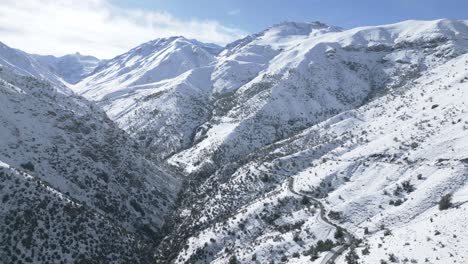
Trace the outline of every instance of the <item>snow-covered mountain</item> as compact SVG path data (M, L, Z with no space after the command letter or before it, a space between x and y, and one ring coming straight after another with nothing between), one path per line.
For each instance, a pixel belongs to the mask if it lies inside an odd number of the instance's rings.
M467 247L468 191L468 170L466 149L468 145L468 109L466 105L468 98L468 53L451 59L403 86L357 109L344 112L304 130L296 135L263 148L251 154L239 168L229 171L219 171L190 193L197 194L187 198L188 204L180 209L170 245L185 244L172 257L179 263L227 263L234 254L240 263L279 261L290 263L324 263L329 254L324 252L314 256L310 249L322 240L330 239L338 242L334 228L321 221L318 207L293 192L310 194L320 200L325 207L325 215L363 241L356 245L355 251L361 263L407 262L418 263L464 263L468 257L463 248ZM452 192L454 208L441 212L437 207L441 197ZM344 252L335 263L354 263L344 260L348 252ZM172 251L165 248L161 255L166 256ZM295 179L292 188L286 183L291 179ZM182 239L182 234L191 234Z
M463 22L440 20L436 21L409 21L388 26L359 28L345 31L338 27L329 26L319 22L309 23L286 22L228 45L217 57L213 57L195 42L181 38L160 39L147 43L100 66L95 73L72 89L91 100L99 102L113 120L146 144L157 157L164 158L195 144L189 151L179 154L196 158L200 167L237 159L257 148L274 142L343 111L359 106L388 89L400 86L426 70L439 64L449 57L465 52L466 46L464 37L466 26Z
M144 44L99 66L92 75L73 87L74 91L101 105L112 119L147 146L150 153L159 158L165 157L191 145L194 130L203 123L208 120L211 109L209 99L211 88L210 74L215 57L198 42L179 37L159 39Z
M23 75L45 80L52 83L57 86L66 86L77 83L94 71L101 61L93 56L86 56L78 53L57 57L50 55L40 55L30 54L10 47L0 42L0 66L14 70L17 73Z
M220 66L226 74L213 73L214 90L217 91L219 76L236 74L230 72L240 72L239 76L253 76L233 86L234 91L222 94L214 103L215 107L211 120L203 125L210 128L199 132L195 137L199 142L190 149L179 154L172 161L181 163L189 159L188 170L193 170L194 163L198 167L215 165L239 159L253 150L289 136L301 130L346 110L353 109L364 104L379 94L384 94L389 90L400 87L416 78L425 72L468 50L467 41L468 28L465 22L439 21L410 21L388 26L359 28L346 31L314 23L308 35L296 24L282 24L253 37L247 44L237 45L221 54L227 54L220 58ZM261 49L260 55L265 56L259 63L239 62L241 58L252 58L252 50ZM243 66L230 67L231 63ZM230 85L220 85L226 88Z
M453 247L441 249L445 261L451 257L462 263L468 256L456 249L464 246L467 241L457 238L456 232L462 232L463 226L447 227L455 212L441 217L436 205L442 195L455 191L455 199L460 202L466 201L466 170L464 161L466 102L466 55L468 48L468 23L464 21L437 20L433 21L410 21L384 26L359 28L345 31L315 23L313 28L322 27L321 32L305 34L303 28L293 23L283 35L283 24L229 46L220 54L214 71L230 64L248 68L238 76L255 76L231 85L218 85L229 90L212 94L213 108L211 119L196 130L193 146L171 157L168 162L183 168L191 175L183 196L186 202L179 209L174 221L173 232L161 246L161 254L182 263L225 263L234 255L244 264L255 258L260 263L287 258L292 263L309 262L308 250L319 240L334 239L329 227L311 217L314 211L308 206L298 204L302 198L292 193L285 182L295 176L297 191L306 191L322 199L327 211L340 216L343 226L365 240L374 252L360 257L369 263L392 258L390 252L402 260L414 258L423 263L426 257L435 263L443 258L435 253L428 257L411 247L404 251L400 248L414 238L420 244L429 235L407 236L400 246L389 244L379 250L380 235L401 229L401 233L418 232L418 221L438 217L438 229L447 230L446 236L422 247L429 248L437 244L443 248L452 234ZM453 173L443 172L444 162L453 162ZM444 110L435 116L419 114L430 109ZM252 57L259 60L236 64L242 59ZM425 174L434 176L437 180L424 181ZM217 74L212 74L214 92L216 88ZM460 221L468 217L462 206ZM306 133L307 139L297 140L298 134ZM363 236L365 226L372 232ZM398 191L409 184L408 191ZM451 123L459 127L452 132ZM262 50L254 56L252 50ZM372 128L374 136L365 128ZM449 146L460 146L457 150ZM379 232L381 225L387 226Z
M27 211L20 200L31 197L43 197L65 214L78 209L88 212L89 239L77 243L94 243L106 262L112 253L128 246L130 253L114 256L121 261L176 263L461 263L466 262L468 203L468 111L468 21L442 20L409 21L388 25L346 29L317 22L307 23L285 22L234 42L222 48L181 37L155 39L113 59L102 62L85 79L70 87L78 96L56 81L66 75L54 73L30 55L6 47L1 54L3 68L0 102L0 145L1 177L12 190L26 190L27 195L15 196L15 191L9 191L3 216ZM438 202L448 194L454 195L450 204L439 211ZM41 213L35 220L51 213L47 207L32 203ZM100 232L108 232L113 243L111 251L102 245L110 241ZM11 232L9 225L0 225L0 232ZM60 230L68 230L69 225L59 224ZM61 256L74 259L73 252ZM35 79L48 79L53 85ZM31 182L39 186L32 191ZM185 176L181 184L178 174Z
M57 87L64 87L64 84L62 78L52 71L46 66L36 60L34 56L20 50L12 48L0 42L0 67L4 68L9 69L20 75L33 77L39 79L45 80L52 83ZM70 92L69 89L60 89L64 92Z
M33 77L23 69L18 70L16 65L6 67L0 67L0 159L2 167L0 190L3 204L0 215L0 234L3 242L0 248L0 258L7 263L22 262L47 263L74 262L79 260L83 262L113 262L124 263L130 262L146 263L153 258L151 252L155 242L162 233L160 229L168 212L172 211L179 186L179 178L171 171L146 158L138 143L115 125L97 106L74 94L64 86L58 85Z
M68 83L71 84L75 84L82 80L87 76L94 71L94 69L100 64L100 60L92 56L81 55L79 52L74 54L66 55L61 57L57 57L50 55L46 56L40 55L33 55L34 58L40 63L48 67L51 71L55 73Z
M218 55L224 49L223 47L213 43L207 43L201 42L195 39L190 39L190 42L202 48L207 51L213 55Z

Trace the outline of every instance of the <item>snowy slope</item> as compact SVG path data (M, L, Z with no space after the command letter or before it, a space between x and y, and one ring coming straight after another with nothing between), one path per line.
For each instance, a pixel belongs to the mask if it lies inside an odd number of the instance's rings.
M242 99L243 89L249 90L248 85L239 88L231 99L242 101L217 120L200 143L172 157L169 162L180 165L193 174L184 193L187 201L178 211L173 224L174 231L160 247L162 257L171 253L178 264L191 260L196 263L226 263L234 254L241 263L280 261L291 263L311 263L307 250L319 240L333 239L333 231L328 232L311 214L310 207L287 201L299 198L286 189L286 181L293 176L295 180L295 189L321 198L328 212L338 215L336 222L364 240L356 251L364 263L379 263L381 258L388 261L392 252L402 263L405 259L432 263L465 262L468 257L461 248L466 247L464 221L467 217L465 203L458 209L438 211L437 202L444 195L453 191L456 204L465 202L468 176L466 168L467 109L468 55L468 22L441 20L437 21L409 21L389 26L360 28L316 37L300 43L310 49L298 48L276 56L270 70L276 73L289 72L288 65L296 67L291 76L316 66L305 78L324 78L314 86L305 86L315 92L321 90L313 88L327 86L331 92L335 78L334 66L359 80L351 92L368 91L368 98L362 98L361 107L337 108L341 114L333 113L305 129L273 144L244 152L250 155L232 156L219 162L221 167L212 166L220 156L233 153L265 138L265 120L283 129L289 123L283 123L281 117L284 112L293 112L296 106L303 111L311 106L301 102L305 95L298 96L282 106L273 100L267 101L274 106L244 130L239 129L257 108L252 108L253 102L262 102L269 95L259 96L248 105ZM278 87L282 99L293 90L296 78L280 78L272 87ZM341 79L335 87L339 91L353 87L348 79ZM237 137L235 142L222 150L219 146ZM367 255L361 253L367 243L371 252ZM324 253L313 263L321 263ZM342 255L336 263L346 263ZM412 188L402 188L408 181ZM365 226L371 234L364 235ZM252 126L259 126L259 130L252 130ZM213 148L215 155L209 153Z
M89 99L97 102L117 124L143 143L156 158L163 158L191 145L194 130L208 119L211 112L209 102L211 87L210 77L212 69L211 64L216 58L200 42L189 40L182 37L175 37L166 39L158 39L144 44L99 66L91 76L74 86L73 90Z
M214 93L219 93L221 94L235 90L252 80L269 67L270 63L274 57L286 50L299 44L308 39L328 33L341 31L341 28L326 25L319 22L307 23L284 22L257 34L248 36L242 39L228 45L225 50L221 52L213 76Z
M217 55L224 49L223 47L213 43L207 43L201 42L195 39L190 39L190 42L198 46L203 48L203 49L216 56Z
M319 209L298 193L303 193L320 199L330 219L363 240L355 251L364 263L377 263L395 258L420 263L466 262L467 255L461 248L466 247L466 229L462 222L466 220L467 180L466 160L467 102L468 21L443 20L431 21L406 21L391 25L364 27L347 30L319 23L282 23L228 45L221 53L214 47L181 37L153 40L101 64L86 78L72 87L75 92L95 102L124 130L147 151L146 157L166 161L186 175L177 209L163 228L169 232L157 249L157 257L161 263L227 263L235 257L242 263L323 263L331 256L328 249L315 256L312 249L322 240L329 239L334 243L341 243L334 235L335 230L320 217ZM454 192L454 200L459 207L440 212L436 201L449 192ZM338 257L337 263L345 263L344 253ZM147 200L139 204L151 208ZM294 178L293 187L287 183ZM10 90L19 91L11 85Z
M36 60L35 56L13 48L11 48L4 44L0 42L0 67L9 69L14 71L18 74L25 76L29 76L48 81L52 83L64 93L70 93L69 89L65 88L62 78L52 71L45 65Z
M414 259L418 263L446 263L451 262L464 263L468 257L462 249L466 247L467 191L468 187L467 158L466 152L468 135L467 110L466 104L468 97L468 55L462 55L427 73L411 83L354 111L344 113L314 126L291 138L268 147L251 157L252 161L241 167L225 182L217 186L205 186L201 189L210 194L201 198L199 204L191 208L191 225L202 229L186 241L188 248L180 252L177 259L182 263L189 258L196 259L200 262L225 263L233 254L243 263L251 263L253 256L259 261L287 259L287 263L310 263L310 256L305 256L308 249L318 241L334 237L315 218L303 216L311 213L306 206L290 205L286 207L284 200L298 198L286 190L284 183L290 176L296 179L295 189L322 197L328 211L340 212L341 218L335 221L365 240L357 250L363 263L380 263L380 259L388 261L391 254L401 261ZM454 203L461 207L442 211L437 210L437 203L442 196L454 192ZM395 192L407 180L414 189ZM371 253L364 256L361 252L367 244ZM371 234L363 234L366 226ZM277 214L271 223L269 216ZM396 200L401 200L402 205L396 205ZM384 235L385 230L390 230L390 235ZM345 263L342 257L337 263ZM294 227L284 229L287 224ZM297 252L299 257L291 257ZM315 263L321 263L320 257Z
M48 82L28 76L23 76L7 68L1 67L0 75L0 160L13 168L24 170L43 185L49 186L60 196L65 196L80 207L85 206L83 221L94 225L102 222L103 228L95 232L93 227L85 232L96 239L91 243L97 247L96 251L89 246L79 251L87 258L98 254L107 260L119 255L123 264L127 258L139 262L147 256L138 256L138 250L144 244L151 246L161 233L159 229L164 222L164 218L173 207L176 193L179 187L179 179L170 171L145 158L145 154L136 142L114 124L98 107L79 96L58 92L58 88ZM30 211L19 201L41 199L44 195L51 197L44 188L38 187L38 192L15 193L8 214L25 214ZM51 224L60 219L55 216L61 213L34 203L43 222L43 216L51 218ZM8 245L7 249L24 251L27 256L39 251L41 238L37 238L32 246L15 248ZM0 230L2 238L9 232L7 226L10 218L2 218ZM61 222L58 228L62 230L73 229L75 224L72 220L69 225ZM87 243L87 239L65 236L65 239L77 240L78 244ZM50 198L61 207L69 202L54 197ZM13 183L15 175L7 176L7 186ZM10 192L6 186L0 193L8 196ZM63 259L73 251L67 251L60 255ZM10 238L19 243L19 237L16 235ZM105 239L97 239L107 235L107 229L110 236ZM129 251L119 252L128 246ZM107 239L114 239L116 248L112 242ZM30 221L40 221L33 217ZM0 254L9 254L2 250Z
M105 99L109 99L120 94L124 94L136 90L131 87L145 84L156 83L165 80L174 78L192 69L204 66L210 63L214 60L213 56L202 48L194 44L189 40L182 37L173 37L165 39L158 39L144 44L133 49L126 53L105 62L96 69L93 75L85 79L73 88L76 92L96 101Z
M147 263L151 260L150 245L143 238L127 232L114 221L95 211L55 189L48 184L23 171L9 167L6 163L0 162L0 184L2 204L0 208L0 233L3 241L0 247L0 254L3 263L41 263L80 262Z
M262 67L252 80L248 81L235 91L222 94L214 103L213 117L203 126L210 128L202 130L196 137L204 139L194 142L198 144L172 158L174 164L186 164L189 172L199 168L237 160L256 149L289 136L307 127L344 111L358 107L374 97L401 86L415 79L425 72L468 50L468 25L464 22L458 21L438 20L440 21L408 21L388 26L360 28L336 32L335 28L321 25L317 33L314 29L306 38L303 30L298 30L298 35L283 34L284 26L274 27L262 34L249 37L256 39L245 46L240 44L233 48L234 56L251 56L251 48L273 49L277 45L282 48L278 54L266 58L266 62L261 63ZM221 87L230 87L225 81ZM240 76L248 75L241 71ZM215 91L217 85L215 80L214 85Z
M47 56L39 55L33 55L34 58L40 63L46 66L53 72L59 76L65 81L70 84L75 84L83 79L91 73L99 64L100 60L92 56L86 56L79 53L67 55L60 57L56 57L51 55Z
M142 45L99 66L91 76L74 86L73 90L91 100L99 102L112 119L122 127L144 142L157 157L164 158L190 146L194 142L200 141L211 123L203 124L211 119L213 114L223 110L224 96L233 89L236 89L268 66L268 62L285 46L294 44L303 39L339 29L318 23L283 23L256 35L260 40L247 43L253 36L230 45L217 57L212 56L212 46L180 37L156 40ZM274 40L278 42L281 37L285 43L272 48L265 42Z

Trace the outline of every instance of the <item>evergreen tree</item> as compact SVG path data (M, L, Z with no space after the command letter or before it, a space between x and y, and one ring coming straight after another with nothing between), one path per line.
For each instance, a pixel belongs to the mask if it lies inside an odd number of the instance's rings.
M340 227L338 227L335 232L334 237L334 238L338 240L338 239L342 239L344 237L344 233L342 228Z
M358 261L359 257L354 248L352 248L349 253L345 256L346 263L349 264L356 264L360 263Z

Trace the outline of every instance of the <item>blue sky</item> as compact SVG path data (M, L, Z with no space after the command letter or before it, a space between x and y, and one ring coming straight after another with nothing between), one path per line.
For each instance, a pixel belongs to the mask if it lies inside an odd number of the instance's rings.
M410 19L432 20L441 18L458 19L468 19L468 0L234 0L65 0L0 0L0 41L12 47L36 54L50 54L58 56L76 52L92 55L102 58L111 58L145 42L158 38L181 35L186 37L224 45L252 33L258 32L274 24L285 21L296 21L300 22L317 21L345 28L370 25L388 24Z
M150 10L165 11L183 19L206 19L218 21L225 25L242 29L251 33L259 31L273 24L284 21L320 21L325 23L348 28L359 26L388 24L410 19L416 19L429 20L441 18L458 19L468 19L468 0L286 0L196 0L192 1L186 0L112 0L116 5L126 8L140 8Z

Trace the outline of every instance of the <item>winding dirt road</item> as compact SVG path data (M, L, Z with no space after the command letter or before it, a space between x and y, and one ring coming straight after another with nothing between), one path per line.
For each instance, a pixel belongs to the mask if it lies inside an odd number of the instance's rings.
M326 256L322 260L321 264L330 264L334 263L337 258L345 252L348 248L354 244L356 240L352 234L344 228L337 225L329 220L326 216L326 211L324 205L318 200L312 196L308 194L297 192L294 189L294 178L290 177L288 183L288 187L291 192L299 196L307 197L309 199L314 203L317 204L320 210L319 216L320 220L336 229L341 228L344 234L344 243L328 252Z

